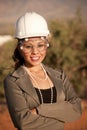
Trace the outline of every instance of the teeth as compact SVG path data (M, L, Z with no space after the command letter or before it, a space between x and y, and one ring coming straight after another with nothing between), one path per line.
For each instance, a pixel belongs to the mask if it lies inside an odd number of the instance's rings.
M40 58L38 57L33 57L30 59L34 60L38 60Z

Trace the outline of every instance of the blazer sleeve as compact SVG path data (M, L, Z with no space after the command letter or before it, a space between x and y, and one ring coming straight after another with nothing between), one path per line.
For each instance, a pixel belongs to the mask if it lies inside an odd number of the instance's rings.
M58 120L65 122L71 122L77 120L81 115L81 101L80 99L75 92L70 82L66 76L65 76L63 72L62 77L63 85L63 89L66 99L65 97L65 101L55 103L51 104L43 104L37 108L39 114L45 116L52 117Z

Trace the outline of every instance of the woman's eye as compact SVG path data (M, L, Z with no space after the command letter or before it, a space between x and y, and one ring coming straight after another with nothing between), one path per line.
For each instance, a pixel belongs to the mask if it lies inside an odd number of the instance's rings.
M45 45L42 44L38 45L39 48L44 47L44 46Z
M25 48L31 49L33 47L31 46L25 46Z

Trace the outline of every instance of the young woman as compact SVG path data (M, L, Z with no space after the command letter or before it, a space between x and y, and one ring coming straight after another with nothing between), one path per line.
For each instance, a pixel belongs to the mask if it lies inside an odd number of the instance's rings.
M4 85L5 92L8 108L13 122L15 127L19 130L50 130L48 129L55 130L64 130L64 125L66 122L70 122L75 120L78 119L81 114L81 107L80 100L76 94L67 77L63 72L55 70L44 65L42 63L46 55L47 49L49 46L48 40L47 38L49 34L49 32L46 21L43 17L36 13L32 12L25 14L18 19L16 25L16 31L15 36L18 40L18 43L16 48L14 52L15 70L14 72L10 74L5 78Z

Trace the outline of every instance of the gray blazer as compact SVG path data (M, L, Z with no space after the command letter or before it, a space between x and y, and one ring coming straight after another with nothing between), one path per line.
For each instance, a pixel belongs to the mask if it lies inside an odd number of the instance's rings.
M66 74L59 72L61 71L54 70L51 68L44 66L53 83L56 88L57 92L57 102L52 104L47 103L41 104L40 103L35 89L32 84L32 83L29 78L29 76L25 70L23 66L22 66L19 68L11 74L10 74L5 78L4 83L4 87L6 99L9 111L10 114L15 127L19 130L50 130L48 129L55 130L64 130L64 123L73 121L79 118L81 114L81 104L80 100L73 89L68 79L65 75ZM38 110L38 114L36 115L31 113L30 110L32 109L35 108Z

